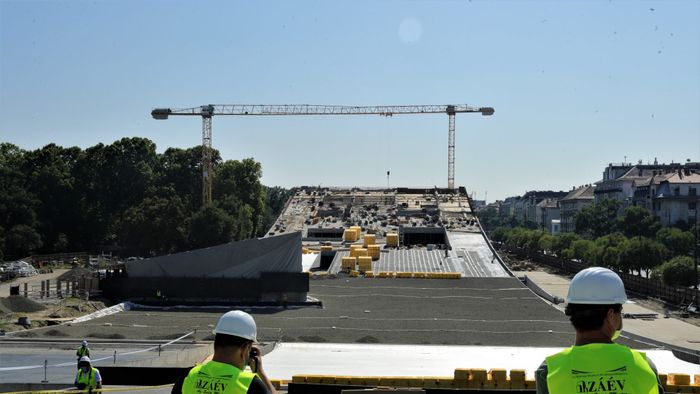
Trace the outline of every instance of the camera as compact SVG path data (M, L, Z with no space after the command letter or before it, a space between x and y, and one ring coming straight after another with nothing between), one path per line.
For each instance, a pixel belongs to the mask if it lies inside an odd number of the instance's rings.
M251 366L251 370L255 373L257 373L258 367L258 358L260 354L258 349L254 347L250 349L249 356L249 365Z

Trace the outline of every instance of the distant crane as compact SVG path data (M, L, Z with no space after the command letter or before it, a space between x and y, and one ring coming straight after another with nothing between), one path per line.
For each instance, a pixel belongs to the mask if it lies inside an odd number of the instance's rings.
M197 107L180 109L160 108L153 109L151 114L154 119L164 120L171 116L202 116L202 145L203 203L207 204L212 202L212 162L211 158L212 138L212 116L218 115L258 116L269 115L370 115L390 116L401 114L431 114L446 113L449 119L448 134L448 189L454 189L455 116L458 113L480 113L485 116L491 116L495 110L491 107L472 108L466 105L409 105L387 106L348 106L326 105L247 105L243 104L221 105L210 104Z

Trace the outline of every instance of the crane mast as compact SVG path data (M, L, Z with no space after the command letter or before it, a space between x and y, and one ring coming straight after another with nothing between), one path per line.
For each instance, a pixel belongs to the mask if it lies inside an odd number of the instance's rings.
M391 116L401 114L447 114L449 123L448 130L448 189L454 189L455 114L460 113L480 113L485 116L491 116L495 110L491 107L484 107L476 108L465 105L404 105L382 106L356 106L293 104L271 105L224 104L216 105L210 104L197 107L179 109L161 108L152 109L151 115L155 119L164 120L171 116L202 116L202 147L203 203L207 204L212 202L212 162L211 158L212 140L212 116L217 115L248 116L331 115L370 115Z

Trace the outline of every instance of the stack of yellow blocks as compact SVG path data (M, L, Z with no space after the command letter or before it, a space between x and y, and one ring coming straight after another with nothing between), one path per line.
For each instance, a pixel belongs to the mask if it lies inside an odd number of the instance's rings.
M352 229L345 229L343 233L343 240L347 242L354 242L358 240L359 236L357 232L351 228Z
M357 259L360 273L361 272L365 272L372 271L372 258L369 256L364 255L366 256L359 256Z
M387 246L396 247L399 245L399 238L397 233L387 233L386 236L386 244Z
M378 260L380 257L380 245L374 244L367 246L368 254L374 260Z
M357 257L368 256L368 250L357 245L357 247L353 247L355 246L354 244L352 248L351 246L350 255L352 257Z
M375 234L365 234L364 238L363 239L363 245L364 247L368 247L370 245L374 245L376 242L376 238Z
M347 271L347 272L356 270L356 257L343 257L341 261L341 268L343 271Z

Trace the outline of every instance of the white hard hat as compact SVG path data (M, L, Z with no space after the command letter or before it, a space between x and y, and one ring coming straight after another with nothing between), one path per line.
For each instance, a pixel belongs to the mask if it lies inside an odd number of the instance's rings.
M257 331L256 324L252 316L245 312L236 310L234 311L230 311L224 314L219 320L213 331L214 334L223 334L235 336L250 340L255 342Z
M84 340L83 339L82 344L83 346L87 346L88 344L88 342Z
M609 269L601 267L591 267L582 270L574 276L570 284L566 301L575 304L594 304L598 305L615 304L624 304L628 302L623 283L619 276L614 272Z
M91 361L89 357L87 356L82 356L81 358L80 356L79 362L84 362L91 363Z

